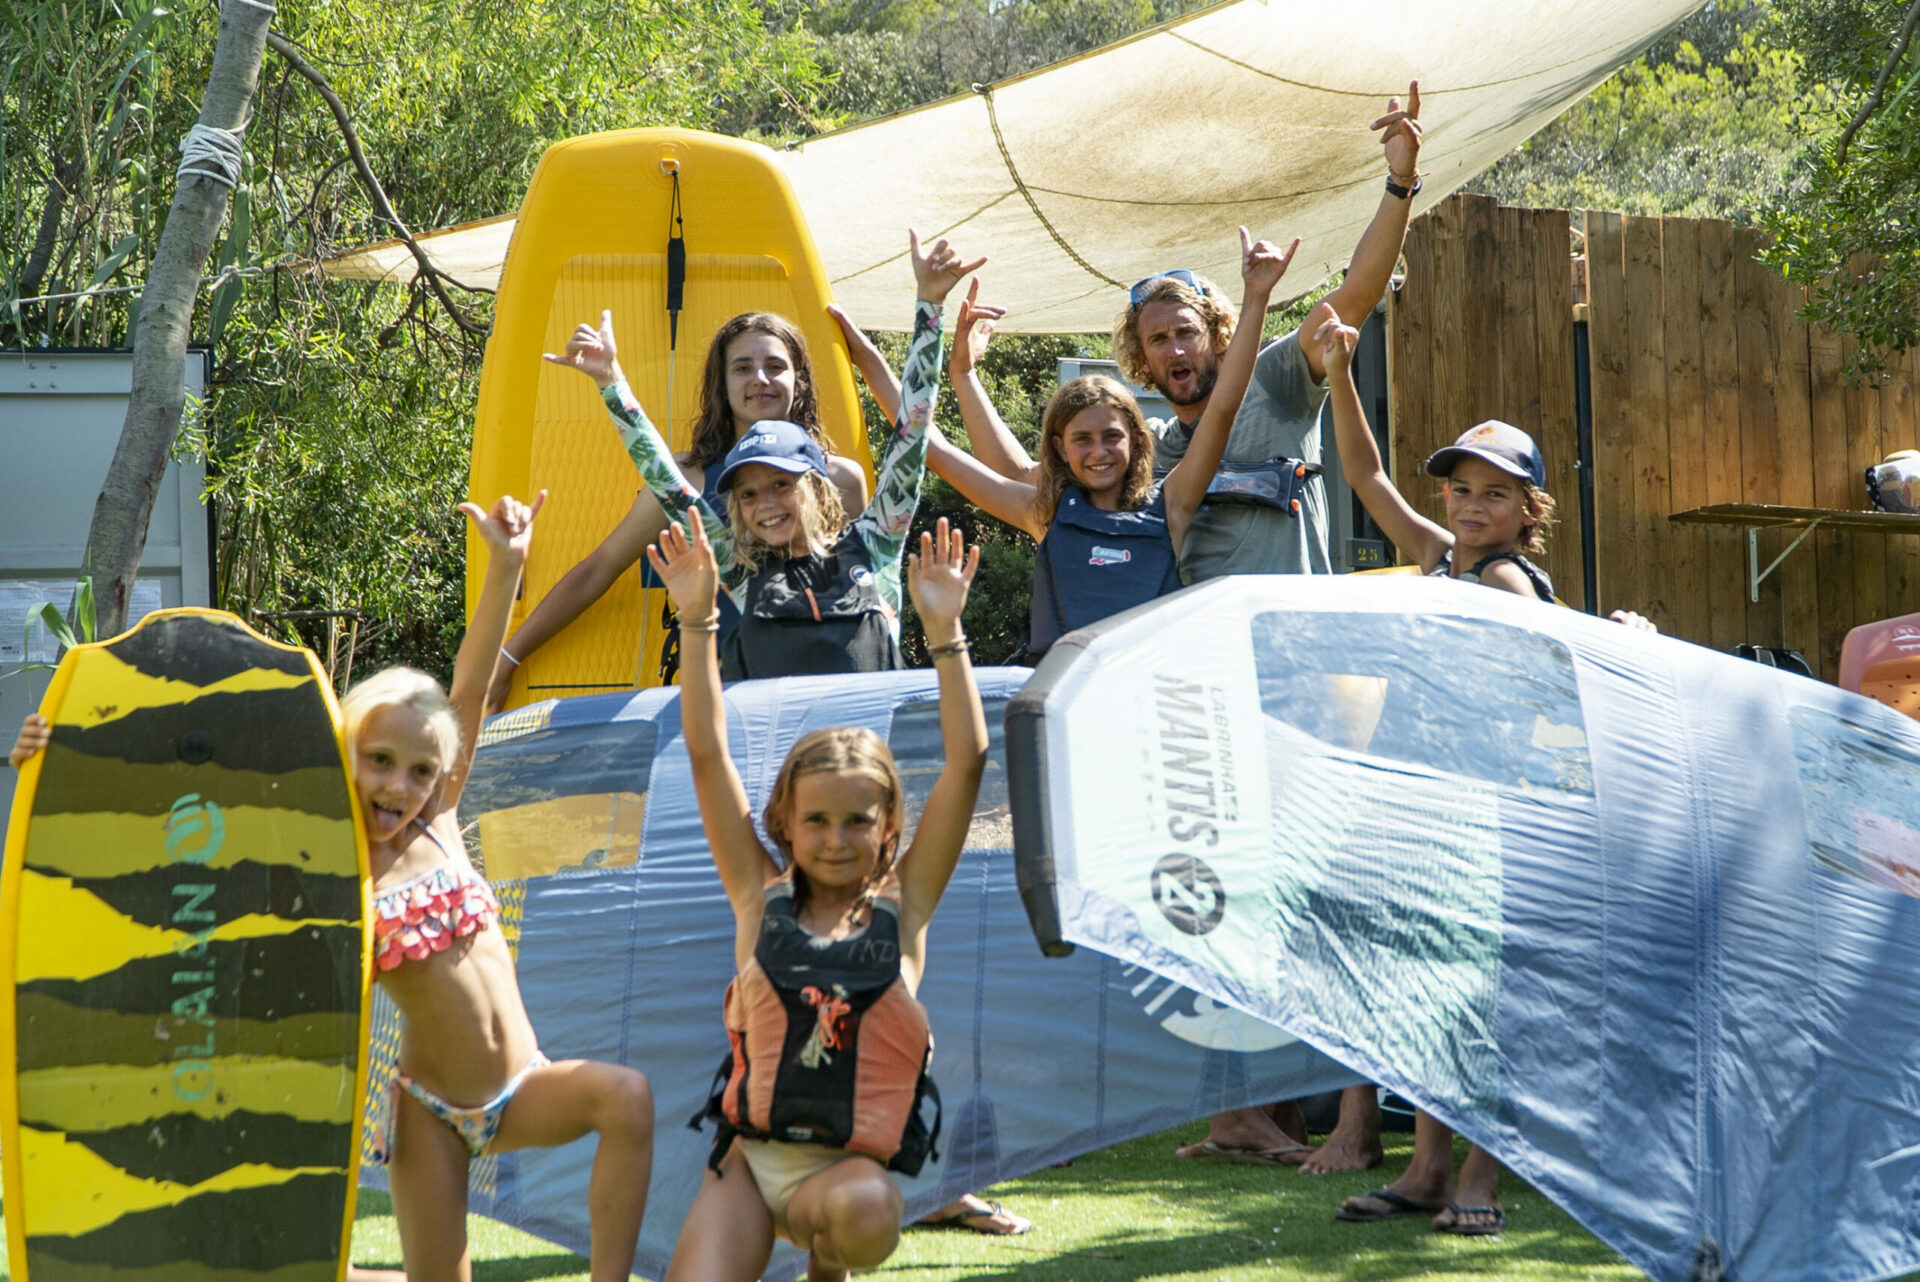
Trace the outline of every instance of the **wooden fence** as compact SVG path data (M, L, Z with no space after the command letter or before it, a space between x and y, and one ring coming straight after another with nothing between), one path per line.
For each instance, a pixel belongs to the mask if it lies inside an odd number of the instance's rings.
M1393 297L1389 322L1390 417L1396 481L1408 495L1428 495L1439 518L1438 485L1419 471L1424 458L1478 420L1502 417L1537 436L1561 516L1548 565L1563 600L1583 602L1576 343L1584 323L1588 357L1596 585L1600 609L1639 609L1670 634L1721 649L1743 642L1801 649L1820 675L1832 680L1843 635L1855 624L1920 610L1920 536L1817 531L1761 585L1758 602L1748 601L1747 536L1741 528L1674 524L1669 515L1712 504L1740 502L1866 510L1863 470L1890 452L1920 443L1920 353L1909 354L1879 386L1848 387L1841 376L1849 342L1796 320L1802 292L1753 259L1758 234L1727 222L1585 214L1586 317L1576 322L1571 224L1567 211L1510 209L1484 197L1456 196L1416 220L1407 237L1407 280ZM1758 555L1763 569L1796 533L1762 530Z

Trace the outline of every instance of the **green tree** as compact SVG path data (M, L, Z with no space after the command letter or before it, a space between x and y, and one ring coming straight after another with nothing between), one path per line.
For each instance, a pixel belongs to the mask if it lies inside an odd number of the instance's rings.
M1636 214L1731 218L1751 222L1760 209L1796 191L1792 165L1806 121L1824 111L1832 99L1819 82L1802 80L1800 56L1783 43L1779 25L1766 5L1748 0L1711 4L1470 184L1470 189L1515 204L1542 207L1614 209Z
M1858 338L1852 369L1857 376L1882 372L1888 359L1920 345L1920 39L1920 0L1777 0L1785 35L1801 57L1803 82L1834 89L1827 110L1808 118L1800 188L1793 199L1774 202L1761 221L1773 240L1764 257L1810 293L1803 315L1809 322Z
M444 670L460 628L463 542L452 507L464 493L473 400L491 299L423 281L404 290L322 279L314 264L342 247L397 234L390 212L424 228L512 209L545 147L562 137L616 127L665 124L711 127L740 95L808 94L817 76L811 37L769 23L753 0L470 0L285 0L273 20L285 49L328 82L390 203L383 208L350 160L335 111L285 53L268 53L247 136L245 171L212 269L226 277L197 300L191 332L217 356L205 425L181 447L206 451L219 528L218 602L247 617L273 619L324 650L331 623L282 616L357 610L365 661L400 659ZM194 118L219 20L215 5L197 0L170 14L149 0L41 0L0 7L0 218L0 343L12 348L124 342L137 310L132 293L86 293L140 282L151 270L161 215L174 195L174 144Z

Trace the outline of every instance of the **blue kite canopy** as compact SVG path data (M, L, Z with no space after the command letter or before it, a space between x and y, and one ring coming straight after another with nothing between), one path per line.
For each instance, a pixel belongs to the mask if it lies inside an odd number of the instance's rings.
M629 1064L647 1073L657 1099L653 1179L636 1269L660 1278L701 1176L712 1134L687 1129L727 1048L720 1003L733 971L734 922L704 840L679 727L677 690L572 698L528 707L490 721L462 802L462 817L502 901L502 922L516 948L521 989L542 1049L550 1058L587 1057ZM1355 1075L1282 1032L1127 963L1088 954L1059 965L1036 952L1015 890L1006 773L998 732L1005 701L1031 673L1024 669L984 669L978 674L995 740L966 850L929 932L927 975L920 990L937 1041L932 1070L946 1106L939 1158L905 1186L909 1217L925 1215L960 1194L1111 1143L1224 1110L1352 1084ZM823 726L867 725L889 740L906 780L911 825L942 763L933 673L919 672L747 682L727 688L731 749L757 813L782 761L799 735ZM483 1158L473 1165L471 1208L582 1254L588 1251L587 1189L592 1141ZM399 1034L392 1006L380 997L376 1015L372 1106L385 1101ZM764 1277L781 1282L804 1271L804 1257L781 1246ZM366 1181L385 1188L384 1168L366 1167Z
M1660 1282L1685 1278L1705 1239L1717 1239L1733 1279L1839 1282L1892 1277L1920 1267L1920 902L1920 726L1875 703L1820 683L1520 597L1439 580L1278 577L1212 581L1073 635L1056 646L1008 711L1019 877L1043 947L1089 946L1261 1016L1415 1101L1484 1146Z

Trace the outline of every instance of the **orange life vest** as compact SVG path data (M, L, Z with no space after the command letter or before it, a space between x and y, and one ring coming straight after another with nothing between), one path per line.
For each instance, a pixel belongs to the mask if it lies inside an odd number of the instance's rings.
M735 1135L846 1148L909 1175L917 1174L939 1137L939 1095L926 1071L933 1049L927 1014L900 979L899 894L897 880L890 876L874 898L866 931L849 938L822 942L797 921L791 872L766 887L761 928L752 957L726 991L725 1020L732 1049L717 1073L707 1105L690 1123L697 1128L709 1116L719 1124L710 1165L716 1169ZM936 1112L930 1129L921 1114L921 1101L931 1097Z

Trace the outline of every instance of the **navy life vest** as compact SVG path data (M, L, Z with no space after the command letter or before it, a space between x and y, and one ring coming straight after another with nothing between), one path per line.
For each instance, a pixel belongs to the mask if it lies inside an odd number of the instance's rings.
M1031 618L1030 651L1042 655L1061 635L1182 588L1178 565L1166 519L1164 494L1157 486L1149 505L1138 510L1110 512L1099 509L1079 486L1068 486L1036 557Z
M825 556L784 557L772 554L744 587L739 624L720 646L722 680L882 671L906 667L893 630L893 614L879 594L868 552L856 528L849 524Z
M940 1126L939 1095L926 1071L934 1048L925 1009L908 991L900 976L899 895L897 880L889 876L872 903L867 929L858 936L828 941L811 934L797 919L791 871L768 884L754 956L726 990L725 1017L731 1049L718 1070L706 1106L689 1123L696 1130L710 1117L719 1124L708 1166L717 1171L735 1136L815 1144L867 1155L910 1177L936 1152ZM935 1115L930 1129L921 1114L922 1100L931 1098Z
M1492 554L1481 559L1459 577L1461 581L1479 583L1481 574L1488 566L1501 561L1510 561L1517 565L1527 577L1539 599L1553 604L1556 600L1550 578L1545 572L1517 551ZM1451 548L1442 557L1430 576L1451 577Z

